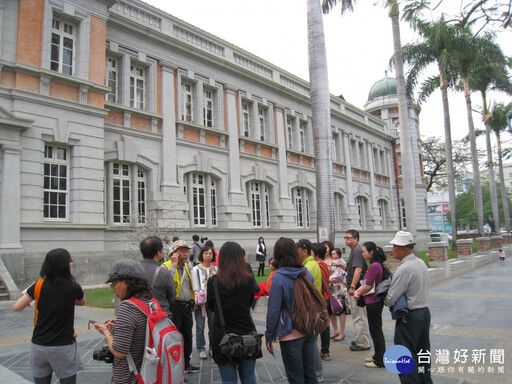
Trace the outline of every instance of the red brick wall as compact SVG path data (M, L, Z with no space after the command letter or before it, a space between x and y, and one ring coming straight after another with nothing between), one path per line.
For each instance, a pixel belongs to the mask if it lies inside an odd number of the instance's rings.
M18 30L17 43L17 56L16 61L39 68L41 67L42 48L43 38L44 9L45 1L41 0L19 0Z

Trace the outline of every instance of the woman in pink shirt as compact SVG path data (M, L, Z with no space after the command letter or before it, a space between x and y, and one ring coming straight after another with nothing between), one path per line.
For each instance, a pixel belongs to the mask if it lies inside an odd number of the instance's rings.
M383 357L386 350L384 337L382 327L382 319L383 301L375 298L375 288L383 279L384 268L382 264L386 261L386 257L382 248L376 246L375 242L365 242L362 247L362 255L366 261L370 261L370 266L365 275L365 281L363 285L355 291L354 296L357 298L363 296L366 307L370 333L374 346L375 354L370 358L366 359L365 365L371 368L384 367Z

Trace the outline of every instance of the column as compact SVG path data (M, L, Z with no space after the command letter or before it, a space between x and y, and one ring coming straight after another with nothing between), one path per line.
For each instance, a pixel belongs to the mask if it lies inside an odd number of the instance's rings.
M162 70L162 74L161 78L162 84L162 113L163 117L162 124L162 141L161 145L162 169L162 186L165 194L165 186L177 186L176 161L176 122L175 99L175 85L174 72L176 68L168 64L161 66Z
M278 149L279 173L279 199L288 199L287 171L286 138L286 128L284 123L285 119L284 107L280 105L274 105L275 119L275 134L277 142Z
M229 193L241 193L240 176L240 167L239 138L237 116L236 89L227 85L225 86L226 98L226 103L225 107L227 111L226 115L227 119L226 123L229 134L228 146L229 150L228 168L229 172Z
M3 158L2 163L2 181L0 191L0 249L21 249L20 238L20 204L21 189L20 184L21 180L20 175L20 157L21 147L5 146L2 147Z
M355 202L354 201L353 187L352 170L352 158L350 148L350 138L348 134L343 133L343 138L342 142L343 142L345 156L346 166L347 188L347 202L349 213L351 213L354 207Z

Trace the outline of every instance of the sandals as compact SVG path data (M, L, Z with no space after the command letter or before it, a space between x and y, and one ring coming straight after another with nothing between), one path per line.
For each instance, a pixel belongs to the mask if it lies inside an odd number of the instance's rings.
M342 334L338 334L338 336L334 338L334 341L340 341L344 339L346 335L344 334L340 335Z
M333 333L330 337L330 339L334 339L338 336L339 336L340 333L338 332Z

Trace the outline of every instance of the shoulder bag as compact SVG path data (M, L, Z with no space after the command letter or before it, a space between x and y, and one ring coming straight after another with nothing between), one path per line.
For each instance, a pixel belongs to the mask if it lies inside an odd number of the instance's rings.
M219 344L220 349L222 354L226 356L230 362L253 360L261 357L261 350L263 334L258 333L254 330L248 335L241 335L226 332L222 307L216 277L213 277L213 283L216 300L217 314L218 314L222 329L224 334Z

